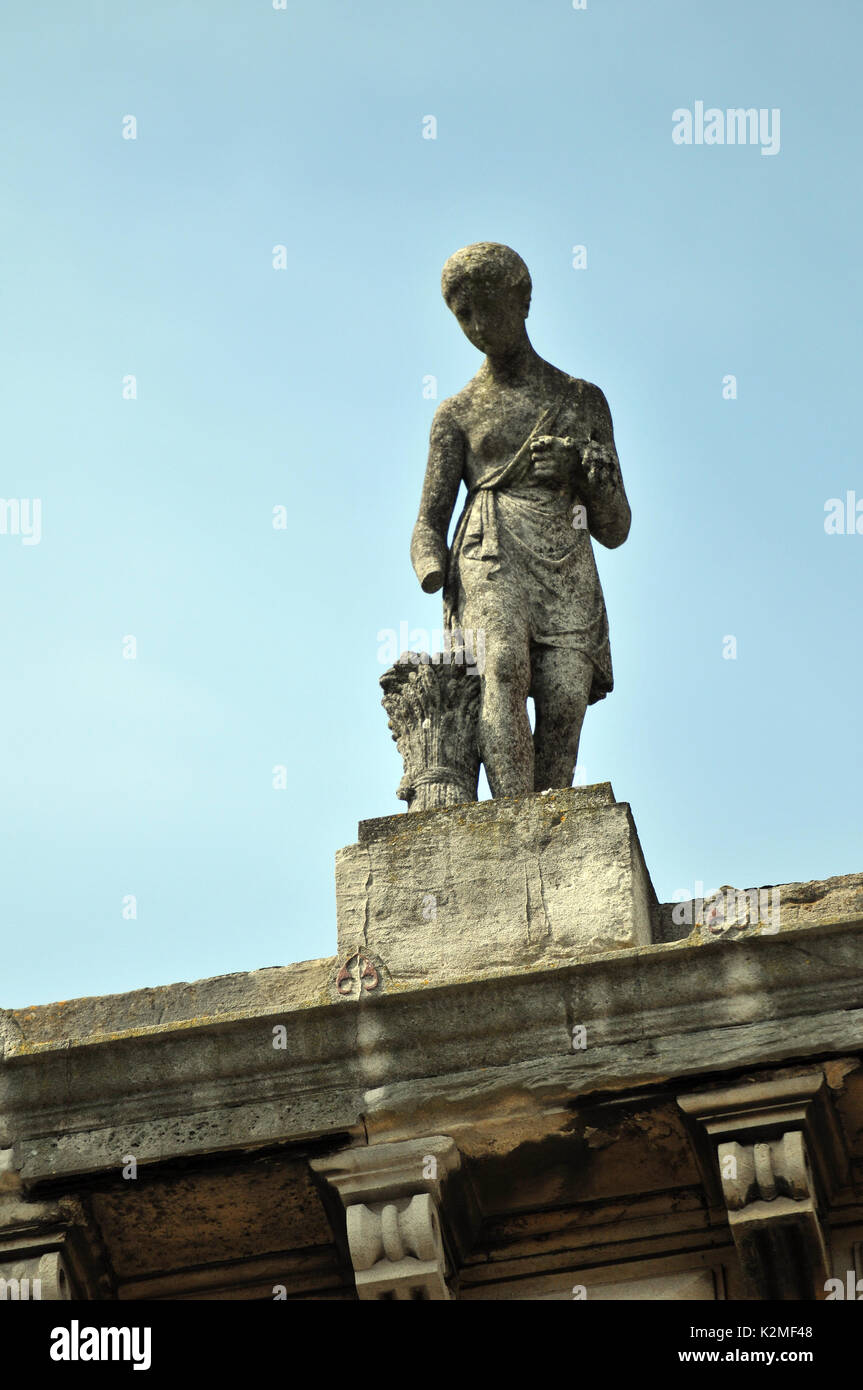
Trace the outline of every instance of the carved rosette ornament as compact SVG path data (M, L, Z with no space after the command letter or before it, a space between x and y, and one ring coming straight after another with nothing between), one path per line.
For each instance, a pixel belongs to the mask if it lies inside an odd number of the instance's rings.
M408 810L415 812L477 800L479 761L477 730L481 683L476 665L465 661L463 649L430 656L426 653L407 652L379 679L390 728L404 763L404 774L396 795L407 803Z

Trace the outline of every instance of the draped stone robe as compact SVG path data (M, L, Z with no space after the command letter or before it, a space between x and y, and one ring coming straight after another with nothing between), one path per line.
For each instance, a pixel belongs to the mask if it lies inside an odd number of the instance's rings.
M432 568L445 569L444 624L452 631L483 632L486 652L497 642L532 653L545 646L579 651L594 666L589 703L602 699L614 687L606 610L591 543L591 533L613 545L625 537L630 514L621 482L615 497L598 506L580 495L576 476L558 481L540 481L533 473L529 448L535 436L567 434L585 444L591 437L614 448L610 417L603 393L588 383L554 373L560 382L557 395L538 417L529 435L506 462L487 466L465 449L460 479L449 477L439 451L432 449L411 549L413 564L421 583ZM447 554L446 535L459 480L467 485L467 498Z

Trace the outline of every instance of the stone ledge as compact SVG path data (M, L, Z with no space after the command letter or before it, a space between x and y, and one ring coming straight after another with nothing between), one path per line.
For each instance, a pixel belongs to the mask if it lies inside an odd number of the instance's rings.
M61 1050L98 1046L128 1039L177 1034L182 1030L198 1031L250 1019L283 1017L286 1013L329 1006L333 1003L331 987L342 958L335 956L278 966L104 996L91 996L10 1010L0 1009L0 1061ZM849 875L840 878L778 887L803 890L798 912L784 919L776 936L863 925L863 912L831 917L827 909L845 900L846 884L856 894L858 882L863 895L863 876ZM699 923L685 936L647 946L594 954L582 964L600 968L606 963L653 957L658 953L735 946L772 934L759 923L732 934L715 935ZM539 962L492 970L477 970L445 980L396 977L389 983L389 993L400 995L531 975L552 977L569 966ZM820 914L805 915L802 909L806 903L816 904ZM662 912L669 912L677 904L662 904Z
M863 874L849 874L816 881L761 885L757 888L731 889L732 893L742 898L756 894L778 895L780 929L803 927L820 923L845 921L849 922L863 918ZM658 910L657 939L668 942L686 939L693 930L698 919L697 900L692 899L687 902L662 904ZM674 913L684 908L688 917L688 923L674 922Z
M0 1010L0 1060L6 1058L76 1045L100 1044L128 1037L154 1035L239 1020L274 1010L301 1009L329 1002L328 984L337 966L336 956L185 982L111 995L86 997L12 1010Z
M424 812L402 813L360 821L358 825L358 843L364 844L432 831L447 820L465 824L481 833L485 829L501 818L502 813L510 817L525 802L535 798L510 796L476 802L467 802L444 808L433 808ZM560 810L572 810L574 797L578 809L594 809L617 804L611 785L607 782L537 794L552 818Z
M142 1163L297 1142L337 1132L397 1139L423 1125L431 1133L472 1132L476 1143L512 1144L559 1112L563 1126L575 1098L807 1056L841 1055L863 1047L863 921L742 939L654 946L560 968L401 992L361 1001L246 1014L238 1019L92 1041L66 1039L66 1045L8 1055L0 1070L0 1148L14 1145L25 1186L116 1168L119 1153L134 1152ZM272 1049L272 1029L278 1023L286 1028L286 1051ZM586 1027L585 1050L574 1049L573 1025Z

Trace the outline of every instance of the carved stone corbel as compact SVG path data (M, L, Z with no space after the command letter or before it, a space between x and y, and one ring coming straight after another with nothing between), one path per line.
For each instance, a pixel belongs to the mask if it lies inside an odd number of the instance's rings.
M763 1300L812 1300L822 1296L831 1267L823 1215L831 1196L844 1182L848 1162L826 1081L821 1071L797 1076L772 1078L678 1098L678 1104L708 1135L716 1171L745 1281L752 1297Z
M447 1265L435 1203L429 1193L419 1193L399 1201L368 1204L355 1203L348 1207L346 1215L348 1241L359 1297L369 1299L424 1300L438 1301L449 1300L451 1296L446 1280Z
M453 1296L450 1285L459 1257L467 1246L475 1212L465 1185L460 1179L461 1158L455 1143L444 1135L357 1148L311 1162L312 1169L337 1193L345 1212L347 1241L360 1300L450 1300Z
M25 1301L33 1300L46 1301L70 1300L72 1296L69 1274L60 1252L56 1250L19 1259L9 1257L14 1251L0 1249L0 1301L10 1300Z
M69 1194L56 1198L33 1199L24 1191L11 1148L0 1149L0 1301L58 1301L112 1296L110 1282L98 1259L97 1243L80 1200Z

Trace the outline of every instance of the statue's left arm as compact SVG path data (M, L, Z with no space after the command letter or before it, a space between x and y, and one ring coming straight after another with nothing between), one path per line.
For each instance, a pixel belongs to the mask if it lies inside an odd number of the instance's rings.
M607 548L617 548L628 538L631 522L631 512L625 491L613 433L611 414L604 393L596 386L585 384L585 397L583 401L589 432L588 442L581 448L580 481L590 534Z

